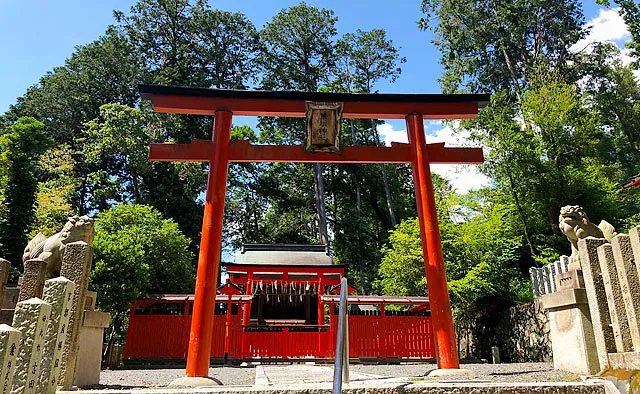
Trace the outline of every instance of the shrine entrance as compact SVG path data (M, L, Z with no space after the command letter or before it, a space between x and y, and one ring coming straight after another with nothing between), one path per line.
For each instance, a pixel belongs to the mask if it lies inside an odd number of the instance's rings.
M191 144L151 144L150 161L206 161L210 163L195 291L191 321L186 373L190 377L207 377L210 363L217 281L221 259L223 217L228 167L229 162L280 162L361 164L380 163L411 163L431 311L433 339L436 347L435 355L439 368L459 368L459 364L430 170L430 163L465 164L479 164L484 161L481 148L445 148L444 143L426 144L423 119L469 119L477 116L478 110L489 101L489 94L463 94L450 95L430 94L365 94L244 91L142 85L138 87L143 97L151 99L155 111L170 113L214 116L213 141L193 140ZM406 119L409 144L393 143L391 147L366 146L346 146L340 149L336 142L321 145L320 151L308 152L314 141L307 141L306 146L253 145L248 141L229 141L233 115L308 118L308 124L317 120L309 116L308 103L319 103L319 123L334 120L335 115L322 115L323 111L338 107L341 117L364 119Z

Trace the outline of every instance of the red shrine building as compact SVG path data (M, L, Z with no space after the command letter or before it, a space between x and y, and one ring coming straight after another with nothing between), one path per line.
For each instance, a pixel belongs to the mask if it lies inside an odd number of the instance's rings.
M345 266L334 264L326 245L267 245L253 244L244 246L233 263L222 263L228 277L223 285L218 287L216 298L211 358L215 360L261 360L330 359L334 357L340 282L345 273ZM429 300L424 297L356 296L350 288L349 305L349 357L395 360L431 360L435 357ZM190 295L149 295L137 301L132 305L124 357L132 363L164 359L186 359L194 297Z

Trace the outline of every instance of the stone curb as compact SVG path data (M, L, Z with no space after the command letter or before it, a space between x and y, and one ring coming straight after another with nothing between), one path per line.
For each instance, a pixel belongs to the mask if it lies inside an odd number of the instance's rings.
M347 384L343 390L344 394L359 394L366 393L387 394L446 394L450 393L463 394L530 394L610 394L608 385L604 382L587 382L581 383L573 382L525 383L479 383L425 382L390 382L386 384L366 382L356 382L356 384ZM59 394L173 394L193 393L200 394L261 394L265 393L278 394L326 394L331 392L331 383L323 384L279 386L239 386L211 387L184 389L156 388L151 389L95 390L58 391Z

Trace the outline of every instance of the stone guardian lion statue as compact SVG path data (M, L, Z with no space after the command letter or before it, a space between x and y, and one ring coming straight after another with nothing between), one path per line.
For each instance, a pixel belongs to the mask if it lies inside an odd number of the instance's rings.
M603 220L597 226L591 222L583 208L577 205L569 205L561 208L559 218L559 226L561 230L567 237L571 245L571 255L569 259L569 269L581 269L580 257L578 251L578 240L589 237L603 238L610 242L617 233L614 227L609 223Z
M90 245L93 242L94 232L93 220L87 216L80 216L76 215L69 218L61 231L48 238L45 237L42 233L38 233L28 244L23 253L23 263L31 259L40 259L46 262L46 279L59 277L62 263L62 257L67 244L78 241L83 241Z

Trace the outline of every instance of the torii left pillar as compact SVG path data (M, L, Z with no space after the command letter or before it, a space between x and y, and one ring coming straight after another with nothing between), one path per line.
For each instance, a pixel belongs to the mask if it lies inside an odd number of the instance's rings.
M232 121L232 112L221 110L216 110L214 116L214 125L207 187L198 264L186 370L187 378L181 378L174 381L171 385L199 386L208 383L196 378L208 378L213 328L214 312L218 277L220 264L222 243L222 231L228 167L229 163L229 145ZM212 379L205 379L211 381L212 385L218 384Z

